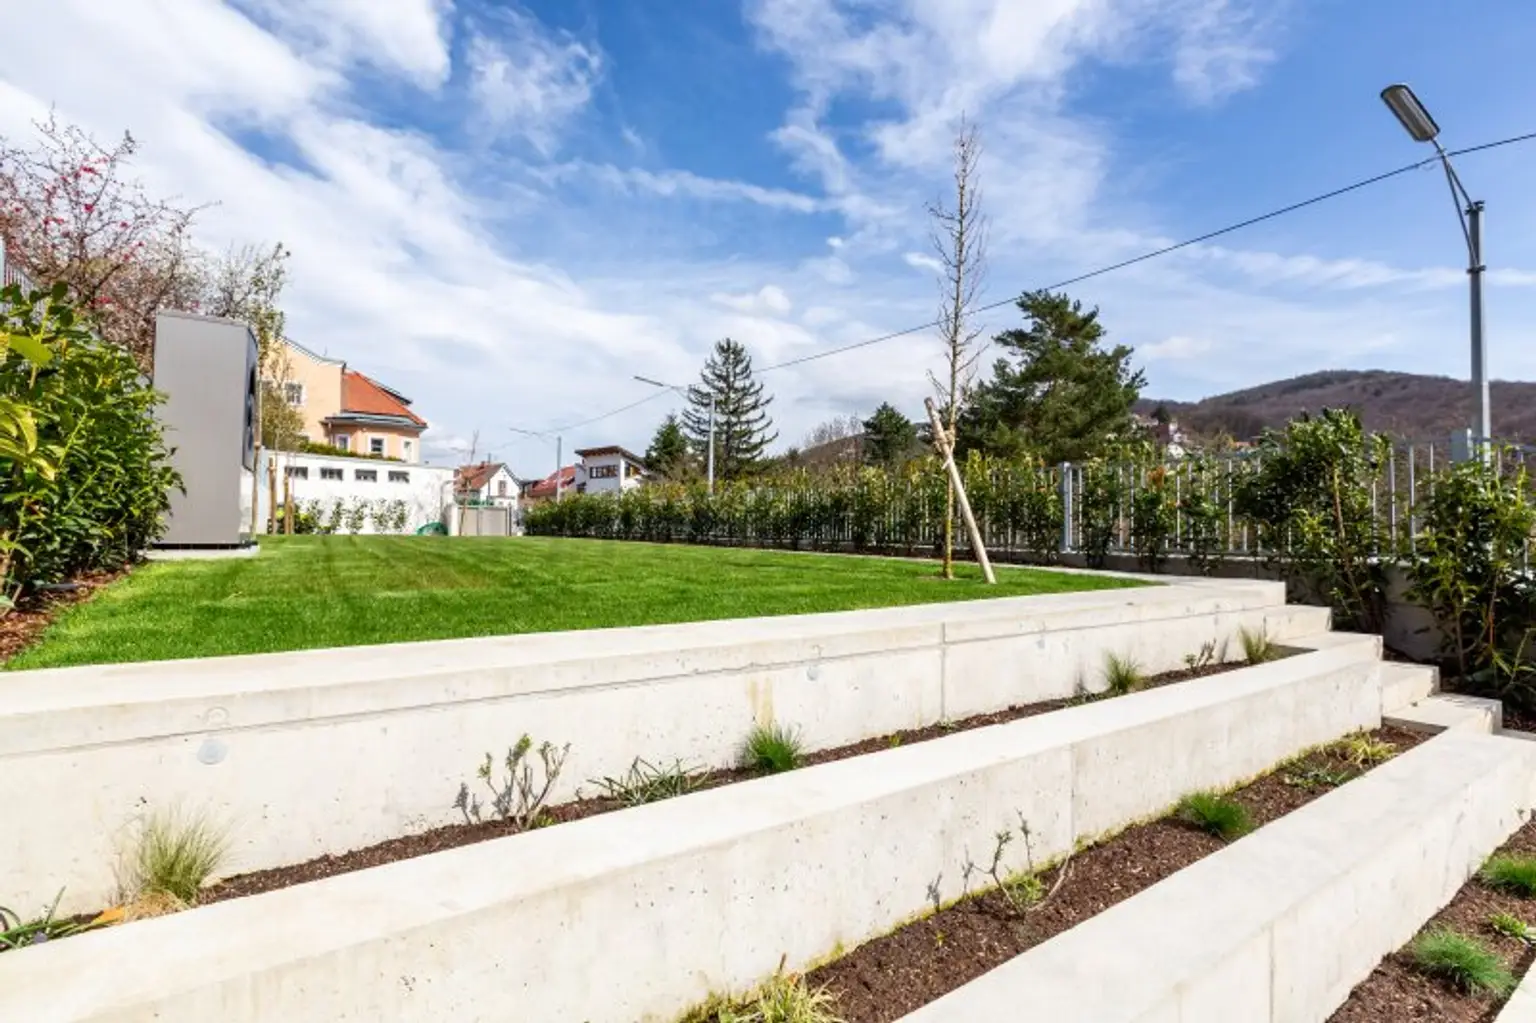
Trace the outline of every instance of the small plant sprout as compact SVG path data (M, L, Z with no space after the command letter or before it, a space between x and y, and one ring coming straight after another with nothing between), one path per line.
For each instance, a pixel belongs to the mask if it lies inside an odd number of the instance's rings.
M1193 794L1184 798L1178 806L1177 814L1180 819L1198 829L1227 842L1235 840L1253 829L1252 821L1246 807L1232 798L1209 792Z
M97 927L96 922L78 923L68 919L59 919L55 916L63 894L62 888L53 902L41 916L30 921L25 921L16 913L4 907L0 907L0 953L69 936Z
M1185 655L1184 662L1187 668L1192 671L1198 671L1215 663L1216 657L1216 643L1213 639L1203 644L1198 653Z
M754 995L738 1003L717 996L684 1016L681 1023L843 1023L843 1018L836 1014L834 996L824 989L813 989L801 978L779 974L775 976Z
M790 727L771 724L755 726L745 740L740 758L742 767L763 774L781 773L800 767L803 757L803 749L798 730Z
M1392 758L1396 752L1396 746L1392 743L1376 739L1364 732L1348 736L1338 742L1335 751L1353 767L1360 770L1382 763Z
M1536 856L1508 855L1493 856L1484 865L1478 874L1482 883L1491 888L1527 898L1536 897Z
M1409 945L1408 958L1415 969L1455 990L1474 996L1485 995L1504 996L1515 987L1515 980L1498 955L1476 939L1442 927L1434 927L1423 933Z
M1505 912L1498 912L1491 916L1488 923L1491 930L1498 934L1518 940L1526 944L1536 944L1536 935L1532 934L1530 927L1520 918Z
M201 814L184 814L173 811L154 811L144 819L128 862L128 873L123 885L125 898L139 907L135 915L154 915L194 905L200 891L227 859L228 841L226 831Z
M1124 695L1140 689L1145 680L1141 667L1132 657L1109 653L1105 659L1105 669L1106 691L1116 696Z
M606 777L589 780L605 798L616 800L626 806L638 806L688 794L698 789L704 780L702 772L686 767L679 759L668 765L654 765L637 756L626 773L618 777Z
M1241 626L1238 634L1244 653L1244 660L1251 666L1274 660L1279 656L1279 648L1268 636L1266 631L1263 627L1256 631Z
M503 761L503 777L496 777L494 757L488 752L476 772L491 794L490 808L497 819L510 825L519 832L545 824L544 805L563 768L570 746L558 748L546 741L535 749L529 736L525 733L508 751ZM462 782L453 807L462 813L467 823L481 823L484 818L482 803L470 791L467 784ZM542 778L537 778L531 753L536 754Z
M1012 872L1005 869L1003 862L1006 851L1015 839L1015 832L1009 829L999 830L994 837L994 846L990 864L984 868L969 859L963 867L962 874L967 891L973 875L981 874L990 879L994 887L1006 902L1012 914L1020 917L1037 908L1050 898L1066 878L1070 862L1063 863L1051 888L1047 890L1033 859L1033 833L1026 819L1020 812L1018 833L1024 844L1026 865L1024 871Z
M1346 770L1333 769L1303 762L1299 762L1285 770L1283 780L1287 785L1304 789L1331 788L1336 787L1352 779L1354 774Z

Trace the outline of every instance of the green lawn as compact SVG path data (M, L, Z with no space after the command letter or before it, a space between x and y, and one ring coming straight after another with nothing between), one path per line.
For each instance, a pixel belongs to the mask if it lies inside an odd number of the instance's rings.
M931 563L872 558L552 538L327 537L266 537L257 558L153 563L140 568L90 601L66 611L37 644L6 663L12 669L223 655L323 647L830 611L1135 585L1126 580L1007 567L998 568L999 586L985 586L975 565L959 566L962 578L946 584Z

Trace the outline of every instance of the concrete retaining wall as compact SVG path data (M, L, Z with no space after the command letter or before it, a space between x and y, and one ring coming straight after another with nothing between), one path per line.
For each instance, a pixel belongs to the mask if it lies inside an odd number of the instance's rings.
M452 798L486 752L500 755L523 733L572 748L555 800L569 798L587 779L622 773L636 757L709 766L729 765L752 723L774 720L802 728L808 748L822 748L1099 686L1106 651L1133 655L1151 672L1173 669L1206 641L1228 642L1240 626L1266 627L1279 638L1326 628L1319 610L1285 608L1276 585L1203 583L857 612L13 673L0 687L0 821L27 822L9 831L19 846L0 859L0 894L23 910L43 906L63 886L65 911L97 909L114 896L114 862L145 808L170 805L203 810L230 826L234 842L230 873L294 863L453 822Z
M1161 811L1189 791L1236 783L1309 746L1380 721L1380 682L1376 640L1364 637L1274 663L719 789L83 936L0 956L0 1019L255 1023L387 1020L667 1021L712 992L746 989L769 977L782 960L792 969L881 933L938 900L960 895L964 863L989 857L994 833L1024 815L1032 827L1036 859L1059 856L1079 841Z
M978 1023L1025 1018L1067 1023L1298 1023L1326 1019L1385 956L1407 942L1519 825L1536 797L1536 745L1467 731L1450 731L1026 953L904 1019L905 1023Z

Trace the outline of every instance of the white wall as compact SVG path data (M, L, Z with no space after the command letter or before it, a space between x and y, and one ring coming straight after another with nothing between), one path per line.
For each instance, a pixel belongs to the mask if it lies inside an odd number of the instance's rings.
M316 500L321 504L320 517L324 522L337 499L350 506L359 501L378 502L404 501L408 517L403 532L413 532L425 523L441 521L443 503L451 499L452 468L358 458L263 451L260 469L259 522L263 529L268 515L270 493L266 465L268 459L275 458L278 466L278 499L280 506L283 499L284 474L289 467L303 469L308 477L293 479L293 500L304 511ZM375 474L375 482L359 482L356 475L359 470ZM378 533L370 515L361 533ZM325 470L341 473L341 480L323 479ZM391 482L390 473L404 473L406 482ZM339 532L350 532L344 526Z
M1100 832L1159 812L1184 793L1236 783L1307 747L1380 722L1377 664L1368 643L1327 651L542 829L0 955L0 1018L176 1023L294 1023L517 1020L604 1023L670 1020L711 993L742 991L768 978L782 964L791 971L886 931L937 900L961 895L966 859L986 859L995 830L1028 819L1036 858L1051 859ZM416 771L416 762L364 745L337 742L359 773L386 766L397 780ZM336 774L306 766L309 803L343 812ZM1155 934L1119 949L1127 958L1152 952ZM372 799L389 799L394 791L386 778L374 778ZM1014 843L1007 866L1023 866L1023 843ZM971 1019L1056 1018L1011 1012Z
M111 895L116 842L146 806L196 805L233 824L232 871L265 868L344 851L454 821L451 799L487 751L500 755L522 734L572 747L554 799L567 799L590 778L622 774L636 756L715 767L731 764L753 723L777 722L801 728L808 749L827 748L914 727L1102 687L1105 654L1131 655L1150 673L1178 668L1206 642L1231 643L1239 627L1266 628L1277 640L1326 628L1326 610L1284 607L1279 583L1224 583L1165 586L850 612L8 673L0 694L0 821L27 822L11 832L12 852L0 856L0 893L25 908L65 887L64 911L90 910Z
M622 455L610 453L582 459L577 468L577 486L585 485L584 492L589 494L612 493L635 489L641 485L643 479L634 472L634 468ZM590 470L597 467L611 468L615 474L608 477L592 477Z

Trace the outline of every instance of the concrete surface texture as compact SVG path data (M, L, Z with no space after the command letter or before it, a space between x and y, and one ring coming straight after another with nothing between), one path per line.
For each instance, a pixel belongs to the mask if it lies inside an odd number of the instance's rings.
M1536 745L1455 728L1030 951L904 1019L904 1023L961 1023L1022 1018L1078 1023L1310 1023L1325 1019L1384 956L1406 943L1522 822L1536 795Z
M1376 640L1339 638L1329 648L1272 663L487 842L0 956L0 1017L171 1023L368 1020L668 1021L712 992L745 990L763 981L783 962L791 970L880 933L939 901L961 895L964 863L990 856L993 833L1024 815L1032 827L1036 860L1058 857L1082 839L1157 814L1188 792L1238 783L1305 748L1380 722L1380 676ZM1137 956L1158 954L1162 935L1133 947L1111 936Z
M1277 583L1202 583L856 612L12 673L0 692L0 820L21 822L13 852L0 858L0 893L24 912L44 906L63 887L65 912L95 910L114 896L116 857L145 811L164 806L203 812L233 835L230 873L293 863L454 822L453 797L488 751L499 757L523 734L572 748L553 800L568 799L587 779L622 774L636 757L708 767L729 765L754 722L800 727L808 749L825 748L936 722L1101 687L1105 654L1133 655L1148 673L1174 669L1209 641L1237 656L1237 629L1263 628L1280 640L1327 628L1325 609L1285 607Z

